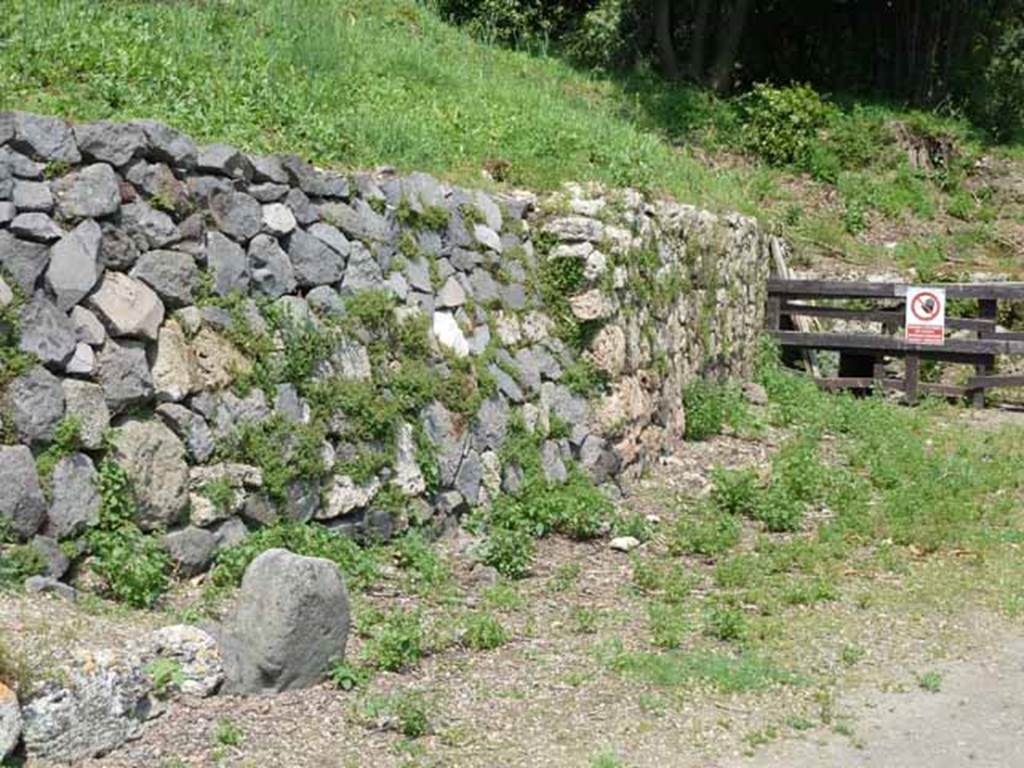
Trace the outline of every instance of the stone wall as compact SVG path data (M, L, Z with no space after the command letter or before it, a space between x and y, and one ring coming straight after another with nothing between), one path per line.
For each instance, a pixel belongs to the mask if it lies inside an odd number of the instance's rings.
M511 431L533 434L549 480L557 482L578 466L600 484L638 470L683 434L681 387L698 375L742 376L749 372L761 324L769 240L750 218L717 215L635 193L574 186L550 196L453 188L423 174L329 172L291 156L255 157L218 144L201 147L170 127L149 121L71 125L53 117L0 113L0 484L0 519L13 537L49 546L85 533L98 517L97 466L112 457L133 481L139 527L158 532L183 575L204 569L218 550L279 517L320 522L345 533L387 535L408 523L435 524L516 488L522 474L504 446Z

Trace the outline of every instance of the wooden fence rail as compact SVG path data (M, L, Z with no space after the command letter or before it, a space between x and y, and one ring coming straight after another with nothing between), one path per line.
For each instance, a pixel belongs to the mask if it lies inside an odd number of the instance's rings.
M942 284L947 300L977 299L978 317L946 316L946 329L957 335L944 338L942 345L925 345L908 342L900 334L904 321L906 284L771 278L768 283L767 328L784 350L831 350L840 352L839 376L815 377L819 384L828 389L858 388L863 389L879 388L902 391L907 402L915 403L921 391L952 397L969 397L975 406L984 406L984 390L995 387L1024 386L1024 375L998 375L995 369L997 355L1024 355L1024 333L1000 331L997 324L999 301L1024 301L1024 283L960 283ZM973 365L976 373L962 385L922 382L920 378L920 362L922 358ZM880 323L883 332L831 332L795 330L807 324L794 322L797 317L807 317ZM888 377L885 370L886 358L901 358L906 362L904 379ZM835 306L836 302L856 300L858 306Z

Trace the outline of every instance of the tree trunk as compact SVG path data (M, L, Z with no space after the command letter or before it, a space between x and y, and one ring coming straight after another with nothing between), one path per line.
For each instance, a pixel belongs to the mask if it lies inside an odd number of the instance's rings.
M698 0L691 36L687 70L688 77L698 83L703 82L705 63L706 38L708 33L708 19L710 7L710 0Z
M673 80L678 78L679 72L672 35L671 0L655 0L654 7L654 30L664 77Z
M713 89L720 93L726 92L731 85L731 77L738 53L746 21L751 5L751 0L734 0L728 14L727 25L720 38L718 43L715 61L712 67L710 84Z

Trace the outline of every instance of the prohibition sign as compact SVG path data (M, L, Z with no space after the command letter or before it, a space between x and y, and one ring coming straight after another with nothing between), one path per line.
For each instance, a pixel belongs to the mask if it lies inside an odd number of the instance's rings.
M930 291L922 291L915 294L911 303L911 312L916 319L926 323L934 320L938 316L942 309L942 302L936 294Z

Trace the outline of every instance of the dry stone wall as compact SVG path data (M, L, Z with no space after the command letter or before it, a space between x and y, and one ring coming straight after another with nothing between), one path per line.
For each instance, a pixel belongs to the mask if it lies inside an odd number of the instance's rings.
M9 536L60 552L53 543L81 537L99 519L98 465L111 458L129 474L137 502L135 520L143 530L159 532L181 575L201 572L218 551L279 518L316 521L345 534L386 536L408 524L437 525L518 486L523 473L506 447L511 433L532 434L547 479L557 483L577 467L602 484L638 470L681 436L685 421L679 390L697 375L744 376L750 367L761 325L769 239L751 219L713 214L632 191L573 186L550 196L456 188L423 174L343 173L321 170L294 156L250 156L223 145L197 146L189 137L156 122L69 124L57 118L15 112L0 114L0 497L0 519Z

